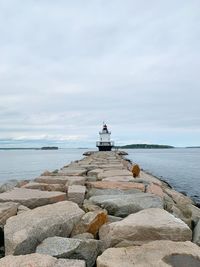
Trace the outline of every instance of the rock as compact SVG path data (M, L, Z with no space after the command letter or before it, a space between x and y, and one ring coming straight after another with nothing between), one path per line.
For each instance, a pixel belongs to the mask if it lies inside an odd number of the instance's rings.
M200 219L194 229L193 236L193 242L197 244L199 247L200 245Z
M45 171L40 175L43 176L49 176L53 175L53 173L47 170Z
M185 196L182 194L172 189L166 188L165 187L165 192L171 197L176 204L186 205L189 204L193 204L193 202L189 197Z
M148 209L130 215L121 221L103 225L99 231L99 237L104 243L106 247L112 247L125 240L133 241L137 244L148 242L155 240L159 240L166 239L174 241L184 241L191 240L192 232L188 226L181 220L176 218L165 210L156 208Z
M188 204L187 207L191 212L192 213L191 217L193 222L196 224L197 224L200 219L200 209L197 207L191 204Z
M100 172L98 175L98 179L101 179L114 176L129 176L133 174L129 171L127 170L107 170L103 172Z
M17 215L21 214L21 213L31 210L29 208L23 205L19 205L17 211Z
M16 188L11 191L0 194L0 202L9 202L9 201L13 202L17 202L21 204L30 208L34 208L40 206L41 206L66 200L66 195L65 193L57 192L51 192L36 190L21 188Z
M155 195L160 196L162 198L164 197L164 193L162 189L159 185L155 184L151 183L153 184L148 185L146 191L147 193L151 193Z
M25 185L21 187L23 188L30 189L36 189L44 191L55 191L66 192L67 187L65 185L61 184L52 184L40 183L34 182L30 182Z
M85 177L81 176L68 176L68 179L66 185L67 187L73 185L80 185L84 186L85 184Z
M4 203L0 203L0 226L4 226L8 218L9 218L17 214L17 210L19 205L18 203L10 202L6 202Z
M100 168L96 168L98 169L94 169L88 172L87 176L89 177L93 177L97 178L99 174L103 172L104 171Z
M165 267L169 266L176 267L195 267L200 266L200 255L199 248L194 244L188 241L186 242L175 242L166 240L164 241L155 241L145 244L141 246L123 248L110 248L103 252L103 254L97 258L97 267L134 267Z
M86 195L86 198L89 198L93 196L108 195L123 195L132 194L141 193L141 190L135 189L122 190L118 189L106 189L90 188L92 189L88 189L88 191Z
M107 223L111 223L115 222L120 221L124 218L120 217L114 216L111 215L108 215L108 218Z
M77 185L73 185L68 187L68 191L67 196L68 196L68 200L72 201L78 204L78 205L82 205L84 200L86 189L86 187L85 186Z
M94 239L94 238L93 234L89 233L85 232L87 233L78 234L73 236L73 239Z
M136 176L136 181L137 183L137 179L144 179L145 180L151 183L158 184L160 186L162 186L162 182L158 179L151 175L143 171L140 171L140 176L139 174L138 178Z
M87 212L81 219L78 223L74 228L71 235L72 236L83 233L87 232L93 234L95 237L98 232L100 227L107 222L107 213L105 210L101 210L99 211L98 210L91 212Z
M121 182L135 182L135 179L131 176L114 176L113 177L109 177L102 179L102 181L106 181Z
M86 267L85 261L81 260L73 259L75 260L69 259L58 259L54 267Z
M95 211L99 210L97 211L101 210L100 211L104 210L102 209L98 206L91 203L89 200L85 199L83 204L83 208L85 212Z
M84 211L79 208L77 204L67 201L63 201L57 203L40 207L34 209L8 219L4 228L5 238L5 249L6 255L12 254L16 255L23 254L27 254L35 252L36 246L46 238L50 236L64 236L68 237L74 227L83 215Z
M88 182L85 184L89 187L88 188L108 189L119 189L124 190L133 189L137 189L143 192L144 192L145 188L143 184L138 183L126 182L121 182L103 181L100 181L96 182Z
M48 255L44 255L36 253L33 253L33 254L17 256L12 256L12 255L4 257L5 258L0 259L0 267L85 267L85 262L80 260L71 260L61 259L57 259Z
M79 259L85 260L86 262L86 266L88 267L92 267L95 263L97 256L101 253L102 247L102 242L97 240L89 239L80 239L66 238L60 237L54 236L56 237L50 237L46 239L37 247L36 252L42 254L47 254L57 258Z
M100 196L92 197L88 200L92 203L101 207L102 208L107 210L109 215L111 215L121 217L125 217L132 213L135 213L139 211L144 209L155 208L163 208L163 204L162 200L158 197L151 194L145 193L136 193L138 194L130 195L132 194L126 195L104 195Z
M79 260L73 259L75 260L69 259L58 259L55 266L53 267L86 267L85 261L81 260Z
M66 167L68 168L62 168L58 173L58 175L71 176L80 176L85 175L87 171L86 169L78 168L74 169L76 168L72 168Z
M64 186L67 182L69 178L67 177L69 176L59 176L55 175L57 176L41 176L34 179L34 181L38 183L51 184L60 184Z
M8 191L11 190L18 185L18 180L8 180L8 181L4 183L0 183L0 193L3 193Z
M174 204L172 208L172 213L175 217L179 218L183 221L191 228L192 228L192 221L191 217L192 215L191 211L187 206L186 204L186 206L178 205Z

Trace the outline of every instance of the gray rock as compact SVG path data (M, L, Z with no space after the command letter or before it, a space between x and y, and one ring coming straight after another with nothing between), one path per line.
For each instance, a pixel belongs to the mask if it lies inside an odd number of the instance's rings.
M57 235L58 236L62 236L69 237L75 224L77 224L80 219L84 214L84 211L79 208L77 204L67 201L63 201L57 203L40 207L34 209L15 216L8 219L4 228L5 238L5 251L6 255L12 254L16 255L33 253L38 244L48 237Z
M4 226L8 218L9 218L17 214L18 207L19 205L18 203L10 202L6 202L4 203L0 203L0 226Z
M88 267L92 267L95 263L97 257L102 251L102 242L97 240L89 239L81 239L65 238L54 236L56 237L51 237L46 239L37 247L36 252L42 254L47 254L57 258L80 259L85 260L86 262L86 266Z
M194 229L193 234L193 242L197 244L199 247L200 245L200 219Z
M166 240L166 239L174 241L190 241L192 236L192 232L188 226L181 220L176 218L165 210L156 208L152 208L150 209L146 209L136 213L130 215L121 221L103 225L99 231L99 237L104 243L106 247L111 247L115 246L121 242L126 240L129 241L133 241L136 245L149 242L155 240Z
M31 189L19 188L14 188L13 190L0 194L0 202L8 202L10 201L19 203L30 208L33 208L57 202L66 200L66 193L60 192L50 192Z
M163 208L163 203L161 198L152 194L146 193L136 193L138 194L130 195L105 195L93 197L92 196L89 200L90 202L99 206L107 210L109 215L117 216L118 217L125 217L132 213L135 213L141 210L151 208Z

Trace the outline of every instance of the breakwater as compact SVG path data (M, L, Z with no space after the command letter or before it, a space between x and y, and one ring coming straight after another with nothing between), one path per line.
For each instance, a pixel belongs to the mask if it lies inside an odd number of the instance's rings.
M33 266L37 267L50 266L96 267L141 266L200 266L200 215L200 210L196 207L191 199L177 192L155 177L137 169L134 164L124 158L122 152L88 152L83 159L73 162L54 172L47 171L32 181L27 180L5 184L1 189L0 199L1 251L5 250L5 256L0 261L0 266Z

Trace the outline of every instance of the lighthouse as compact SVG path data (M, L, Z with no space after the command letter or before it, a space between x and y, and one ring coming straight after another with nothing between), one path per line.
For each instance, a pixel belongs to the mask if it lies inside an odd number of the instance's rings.
M114 142L110 140L111 131L110 133L108 130L107 125L103 123L103 128L101 132L99 132L99 134L100 140L96 142L96 146L98 147L99 151L111 151L112 147L114 146Z

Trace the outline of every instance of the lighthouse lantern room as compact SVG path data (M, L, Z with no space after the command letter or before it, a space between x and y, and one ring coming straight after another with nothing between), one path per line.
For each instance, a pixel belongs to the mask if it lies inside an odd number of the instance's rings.
M111 132L109 132L106 124L103 124L103 128L101 132L99 132L100 139L101 140L96 142L96 146L98 147L99 151L111 151L112 147L114 146L114 142L110 140L110 138Z

